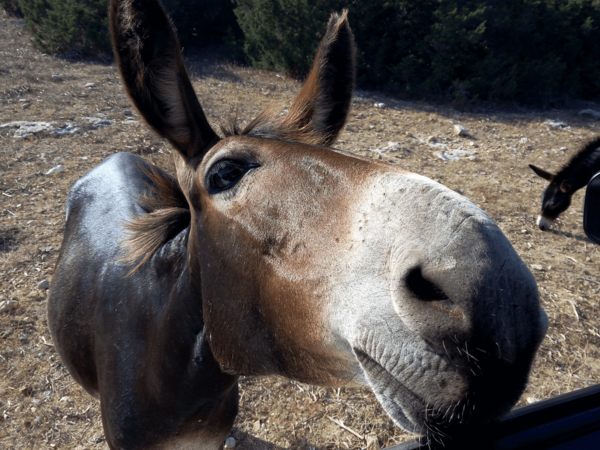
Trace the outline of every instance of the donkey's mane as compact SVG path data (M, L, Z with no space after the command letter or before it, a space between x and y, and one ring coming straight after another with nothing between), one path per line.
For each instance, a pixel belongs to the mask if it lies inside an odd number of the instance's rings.
M219 125L224 137L237 136L251 136L279 140L301 142L314 145L318 145L322 142L324 137L322 133L316 133L309 123L294 120L296 116L301 117L304 115L304 109L299 109L291 110L282 120L280 110L273 107L267 107L264 111L243 128L239 127L237 113L233 114L226 123ZM300 122L301 126L293 125Z
M598 157L600 157L600 137L596 137L581 147L564 165L557 173L553 180L558 183L559 183L568 178L584 163L598 152Z

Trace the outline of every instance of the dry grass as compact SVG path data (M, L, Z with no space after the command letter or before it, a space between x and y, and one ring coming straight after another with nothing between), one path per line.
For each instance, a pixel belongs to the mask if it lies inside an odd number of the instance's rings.
M151 134L134 113L135 122L123 123L132 109L119 82L115 67L98 61L70 61L43 55L32 49L19 23L8 18L0 13L0 124L18 120L83 122L81 117L98 116L115 121L114 126L63 137L14 138L9 130L0 131L0 300L16 300L18 305L14 311L0 315L0 448L105 449L98 404L73 382L56 356L47 331L45 293L36 287L41 280L51 279L64 227L64 207L70 185L104 158L117 151L130 151L170 170L169 147ZM543 271L533 270L551 326L537 358L525 398L545 398L600 382L598 304L600 252L582 232L582 193L576 196L570 210L563 216L553 232L541 233L534 224L544 183L526 167L529 162L554 170L569 154L597 132L597 122L577 116L576 111L482 110L465 113L449 107L416 102L408 103L364 93L353 105L348 129L336 146L361 155L380 156L369 150L386 146L388 141L400 142L403 151L384 154L380 157L436 180L474 200L499 224L527 264L541 264ZM368 390L315 388L279 379L248 379L241 382L241 407L234 431L239 448L364 448L366 443L327 418L336 418L363 436L373 432L385 447L411 438L393 425ZM287 107L300 85L280 75L224 64L214 57L200 55L190 59L194 85L212 125L238 108L239 116L248 120L270 103ZM444 162L433 155L434 149L423 141L431 135L451 149L477 150L477 160ZM459 123L472 132L468 139L452 135L452 123ZM563 120L571 129L557 130L544 124L547 118ZM63 164L66 171L53 177L42 175L57 164ZM375 102L387 102L387 109L373 108ZM83 87L93 81L97 88Z

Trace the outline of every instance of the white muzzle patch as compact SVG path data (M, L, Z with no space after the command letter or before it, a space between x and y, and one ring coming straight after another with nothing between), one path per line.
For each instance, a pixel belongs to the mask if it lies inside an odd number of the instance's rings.
M541 215L539 215L537 219L536 223L541 230L544 231L550 229L553 223L554 222L546 218Z

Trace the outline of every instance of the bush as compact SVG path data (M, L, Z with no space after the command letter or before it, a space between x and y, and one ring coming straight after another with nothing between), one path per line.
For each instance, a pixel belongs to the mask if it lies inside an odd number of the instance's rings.
M43 50L49 52L82 51L86 53L95 53L101 51L110 51L110 40L107 15L108 9L107 0L18 0L18 4L22 10L28 30L32 33L36 45ZM233 13L233 5L232 1L214 0L164 0L163 5L172 18L183 45L210 43L219 43L232 36L242 36ZM0 0L7 4L17 0Z
M562 103L568 98L600 99L600 0L253 0L238 0L235 12L246 39L244 50L254 67L286 71L297 74L307 72L329 12L348 8L357 46L359 86L369 88L387 88L409 96L426 97L449 97L461 102L479 99L544 103Z
M23 15L19 6L18 1L19 0L0 0L0 7L4 8L5 10L8 14L9 15L13 17L23 17Z
M242 35L233 12L234 6L232 0L162 0L162 4L171 17L177 29L179 38L183 45L216 44L221 43L232 36L240 38Z
M41 49L52 53L76 50L87 52L106 51L110 49L110 40L107 25L107 0L19 0L19 4L24 16L27 28L33 35L35 44Z
M244 34L244 50L252 65L257 68L288 72L298 75L305 73L310 67L320 39L325 30L329 9L327 2L300 0L237 0L237 6L234 11L240 27Z

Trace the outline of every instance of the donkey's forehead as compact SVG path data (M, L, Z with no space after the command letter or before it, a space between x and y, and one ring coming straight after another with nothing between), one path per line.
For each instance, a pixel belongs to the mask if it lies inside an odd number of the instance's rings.
M309 161L313 163L321 163L332 169L345 170L357 175L364 175L383 172L401 174L409 174L410 172L391 164L356 155L342 150L303 143L248 136L233 136L220 140L203 158L201 172L206 172L216 162L225 159L250 159L259 164L268 163L277 163L289 167L299 164L303 165Z

